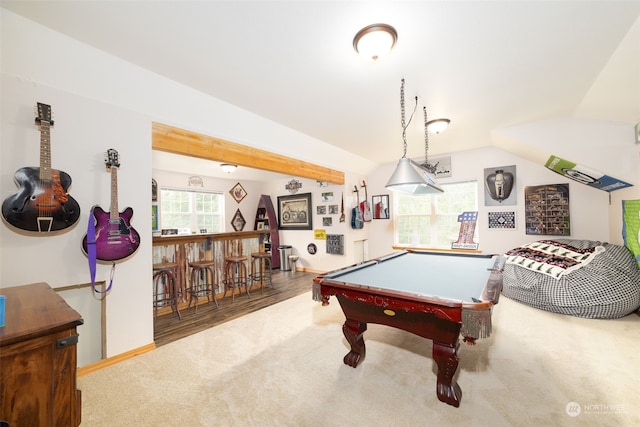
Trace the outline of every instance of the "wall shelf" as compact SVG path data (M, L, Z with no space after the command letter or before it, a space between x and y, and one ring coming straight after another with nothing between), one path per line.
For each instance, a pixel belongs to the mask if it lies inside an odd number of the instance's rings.
M260 240L260 244L265 246L265 251L271 252L271 265L274 269L280 267L280 255L278 250L279 244L279 234L277 218L270 195L261 195L258 205L255 220L254 230L269 230L269 233L261 234Z

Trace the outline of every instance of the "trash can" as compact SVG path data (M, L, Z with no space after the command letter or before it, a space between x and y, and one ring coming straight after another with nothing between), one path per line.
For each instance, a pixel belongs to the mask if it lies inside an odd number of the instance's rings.
M290 271L291 267L289 257L291 254L292 250L292 246L288 245L280 245L282 246L278 246L278 249L280 257L280 270L283 271Z

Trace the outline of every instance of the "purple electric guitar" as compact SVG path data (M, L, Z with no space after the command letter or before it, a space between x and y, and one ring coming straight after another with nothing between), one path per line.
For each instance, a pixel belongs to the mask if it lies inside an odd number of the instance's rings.
M105 164L111 173L111 203L110 212L106 212L97 205L92 208L93 215L95 219L95 231L96 259L103 261L113 261L125 258L133 254L138 248L140 244L140 237L137 231L130 225L130 221L133 214L133 208L127 207L121 214L118 210L117 195L117 171L119 166L118 153L115 149L109 149L106 154ZM83 242L83 251L87 254L88 236L85 235Z

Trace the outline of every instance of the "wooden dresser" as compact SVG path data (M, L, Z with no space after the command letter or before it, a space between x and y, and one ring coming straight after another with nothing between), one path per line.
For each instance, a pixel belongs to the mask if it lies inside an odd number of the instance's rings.
M81 420L81 395L76 386L76 371L77 359L76 346L78 339L76 327L83 323L81 316L74 310L45 282L27 285L0 289L0 294L6 295L6 325L0 328L0 420L8 422L9 426L68 426L77 427Z

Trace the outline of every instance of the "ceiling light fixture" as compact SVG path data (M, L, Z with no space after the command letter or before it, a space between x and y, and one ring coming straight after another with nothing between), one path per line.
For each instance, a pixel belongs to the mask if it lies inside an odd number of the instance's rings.
M235 171L237 167L237 165L229 164L221 164L220 166L225 173L229 174Z
M412 194L422 194L439 193L443 192L442 188L438 185L433 176L421 165L411 159L406 157L407 152L406 131L413 117L417 106L418 96L415 97L416 104L408 122L405 121L404 82L402 78L401 89L401 120L403 144L403 156L399 161L394 172L386 185L388 190ZM426 136L425 143L425 150L427 150L428 144L428 136ZM425 130L425 136L428 131Z
M368 60L376 61L382 58L388 54L394 46L397 40L397 32L392 26L379 23L366 26L359 31L355 36L353 40L353 47L358 53Z
M441 119L437 119L425 122L425 126L428 131L432 133L438 134L442 132L447 128L450 123L450 120L445 118L439 118Z

